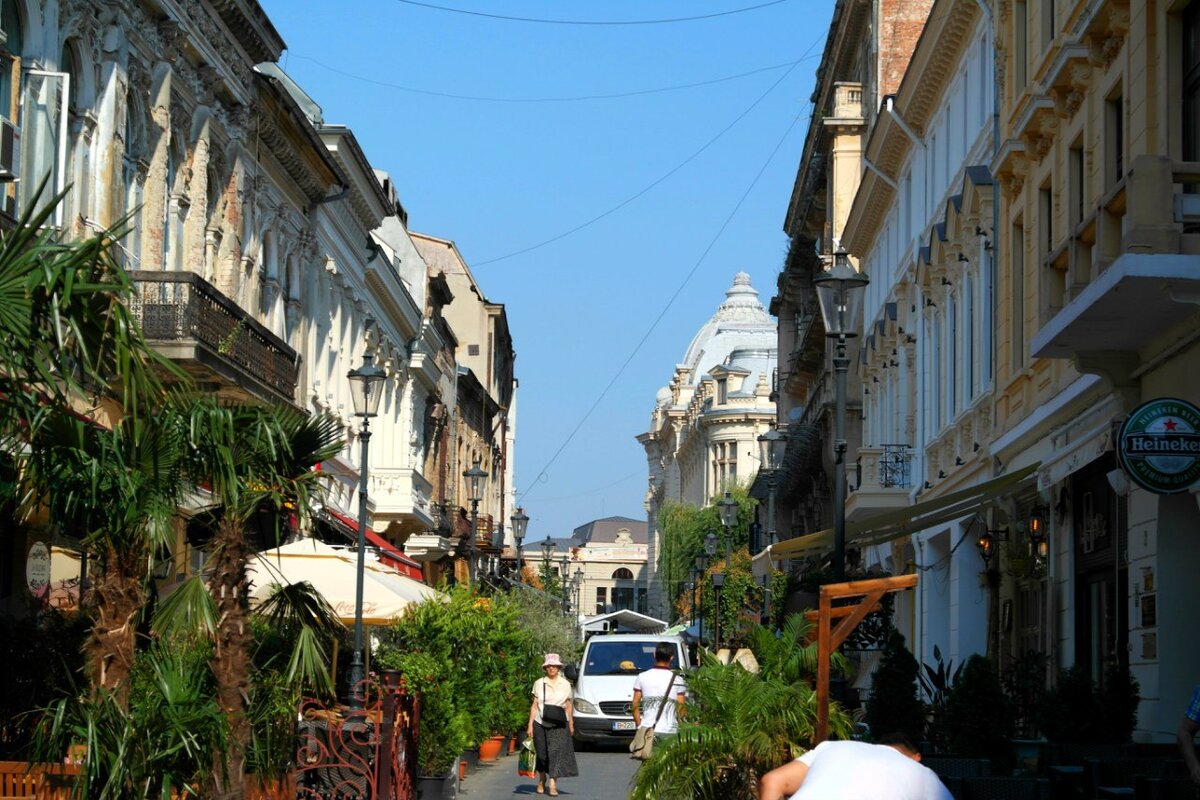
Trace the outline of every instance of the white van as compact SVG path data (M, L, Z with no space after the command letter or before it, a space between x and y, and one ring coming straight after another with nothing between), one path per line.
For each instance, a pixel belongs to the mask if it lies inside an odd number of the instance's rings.
M676 654L671 663L672 669L689 668L687 648L678 636L634 634L608 634L592 636L586 644L581 665L568 668L565 675L575 682L573 697L575 738L579 743L610 741L632 737L635 731L631 708L634 681L639 673L654 666L654 650L659 643L666 641L675 645Z

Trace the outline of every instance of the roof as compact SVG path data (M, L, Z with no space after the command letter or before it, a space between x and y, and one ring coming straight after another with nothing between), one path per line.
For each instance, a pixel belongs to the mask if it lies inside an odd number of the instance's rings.
M638 520L622 516L612 516L591 521L574 529L571 539L580 545L607 543L616 543L619 532L627 529L633 544L648 544L648 523L644 520Z
M758 298L759 293L751 284L749 274L739 271L735 276L732 286L725 291L726 298L713 315L695 334L685 354L683 363L697 380L714 367L724 363L735 349L759 349L772 351L777 349L777 325Z
M666 630L667 625L665 621L626 609L600 615L585 617L580 624L584 630L593 632L610 631L612 635L618 635L627 640L642 640L663 638L659 635Z

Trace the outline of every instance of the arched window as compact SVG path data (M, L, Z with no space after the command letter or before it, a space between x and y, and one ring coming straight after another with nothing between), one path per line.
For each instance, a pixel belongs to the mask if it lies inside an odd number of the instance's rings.
M126 103L122 176L123 201L127 232L119 249L125 266L130 269L140 269L141 249L141 230L140 217L146 171L145 156L146 132L140 100L130 91Z
M14 101L14 86L18 85L20 72L20 60L23 44L23 26L16 0L1 0L0 5L0 26L5 36L4 44L0 48L0 116L14 122L17 116Z
M619 568L613 572L612 577L613 580L632 580L634 576L628 568Z

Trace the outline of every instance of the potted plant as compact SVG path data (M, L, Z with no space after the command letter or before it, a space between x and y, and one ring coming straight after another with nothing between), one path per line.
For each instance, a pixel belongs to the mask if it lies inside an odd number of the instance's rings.
M906 646L903 635L893 629L888 636L877 668L873 677L871 694L866 704L866 721L872 735L876 737L899 731L905 733L913 742L921 740L925 726L925 708L918 695L919 665Z
M1005 764L1011 759L1012 715L1009 700L1003 691L998 673L991 661L981 655L973 655L965 664L960 677L948 694L942 722L948 747L953 754L971 757L988 758Z

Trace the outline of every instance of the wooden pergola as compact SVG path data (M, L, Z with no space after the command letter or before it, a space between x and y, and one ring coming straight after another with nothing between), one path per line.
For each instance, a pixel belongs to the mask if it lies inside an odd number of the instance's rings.
M915 574L823 585L820 588L818 609L806 612L806 618L817 622L818 663L817 676L818 715L814 739L814 745L828 738L829 716L830 663L831 655L869 614L877 608L885 594L916 587L919 575ZM834 598L860 597L859 603L833 606ZM838 619L836 629L831 624Z

